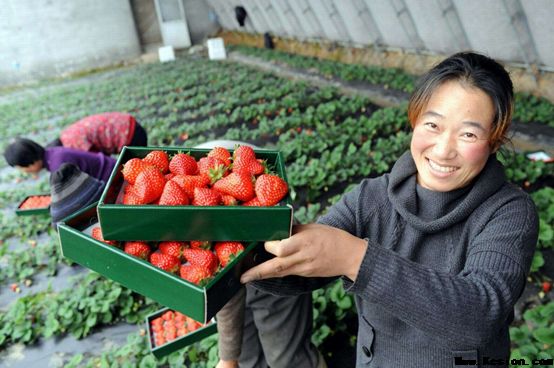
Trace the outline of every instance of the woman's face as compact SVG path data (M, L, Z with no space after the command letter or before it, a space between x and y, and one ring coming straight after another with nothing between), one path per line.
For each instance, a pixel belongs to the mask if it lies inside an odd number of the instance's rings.
M35 174L39 172L43 167L42 160L38 160L34 162L34 163L24 167L20 166L16 166L17 169L21 170L26 173L31 174Z
M417 168L417 182L426 189L443 192L454 190L465 186L482 171L491 152L489 138L495 113L493 103L490 97L480 89L464 85L457 81L447 81L437 88L429 100L415 124L411 144L411 152Z

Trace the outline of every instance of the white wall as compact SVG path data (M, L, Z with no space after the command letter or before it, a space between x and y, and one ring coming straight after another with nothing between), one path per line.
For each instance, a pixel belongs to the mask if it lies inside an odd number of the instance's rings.
M225 0L207 0L217 14L224 29L256 33L270 32L279 36L301 39L327 39L341 41L355 45L370 45L377 42L381 48L403 49L409 51L448 54L467 49L485 53L492 57L503 61L520 64L531 63L544 70L554 71L554 0L332 0L236 0L232 2ZM250 19L245 28L240 28L235 20L233 7L241 4L248 11Z
M2 0L0 8L0 85L11 84L58 75L69 72L108 65L119 61L140 56L140 46L129 1L123 0Z

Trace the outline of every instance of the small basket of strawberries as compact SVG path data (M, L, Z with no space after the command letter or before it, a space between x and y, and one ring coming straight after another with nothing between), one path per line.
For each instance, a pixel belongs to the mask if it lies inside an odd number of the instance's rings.
M51 202L51 196L48 194L36 194L25 197L20 203L15 211L17 216L38 215L49 214L49 210Z
M168 308L164 308L151 314L146 318L146 322L151 353L158 358L160 358L200 340L217 332L217 326L213 319L205 324L198 322L186 315Z

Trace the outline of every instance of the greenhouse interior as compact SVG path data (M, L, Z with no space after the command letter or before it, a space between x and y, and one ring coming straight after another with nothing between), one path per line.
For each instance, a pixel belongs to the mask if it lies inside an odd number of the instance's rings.
M547 0L143 0L52 1L4 0L0 30L0 148L5 156L0 162L0 367L211 367L223 368L486 367L554 367L554 2Z

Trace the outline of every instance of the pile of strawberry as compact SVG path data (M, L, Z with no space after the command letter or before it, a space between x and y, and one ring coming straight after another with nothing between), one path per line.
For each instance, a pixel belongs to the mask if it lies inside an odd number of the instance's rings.
M242 243L234 241L215 242L215 245L208 241L192 241L188 242L180 241L164 241L156 243L140 241L127 241L121 244L123 251L126 253L148 261L153 265L170 273L179 274L181 278L185 279L192 283L200 285L204 284L245 249ZM119 242L104 240L102 234L100 226L92 228L92 236L96 239L115 246L119 246Z
M248 146L238 146L232 156L226 148L215 147L205 156L196 161L194 157L185 153L178 153L170 157L165 151L155 150L142 159L132 158L123 165L122 173L126 183L122 203L128 205L141 205L145 204L170 205L219 206L217 205L272 206L278 204L288 192L288 187L285 181L277 175L268 173L264 161L256 158L254 150Z
M151 330L153 333L153 340L156 346L160 346L177 338L183 336L204 326L205 325L179 312L170 310L164 313L159 317L152 320L150 326Z
M19 209L31 209L44 208L48 207L51 203L51 197L48 195L44 195L42 196L31 196L26 199L20 206Z

